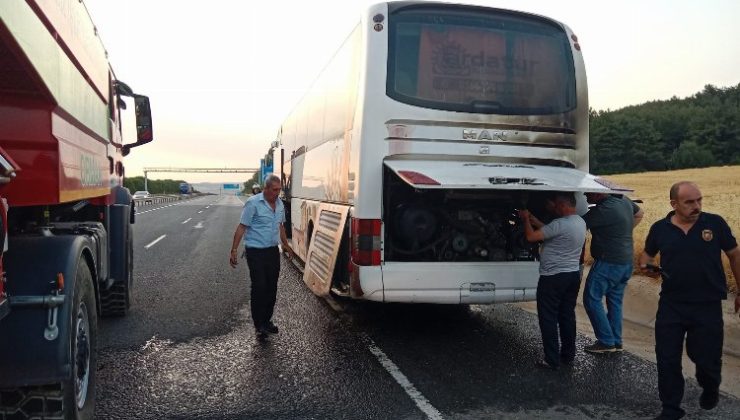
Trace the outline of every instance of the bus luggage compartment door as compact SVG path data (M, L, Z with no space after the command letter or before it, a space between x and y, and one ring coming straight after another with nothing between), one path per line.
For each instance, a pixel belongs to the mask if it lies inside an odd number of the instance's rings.
M495 283L489 282L477 282L473 283L467 283L463 284L460 290L460 304L482 304L494 302L496 293L496 287Z

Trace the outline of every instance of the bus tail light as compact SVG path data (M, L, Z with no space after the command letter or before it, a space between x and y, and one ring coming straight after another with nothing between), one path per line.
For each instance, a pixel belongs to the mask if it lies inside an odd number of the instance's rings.
M424 174L415 171L399 170L398 175L402 177L405 181L413 185L441 185L438 181Z
M363 266L373 266L380 265L381 220L377 219L363 219L351 218L351 254L352 260L355 264Z

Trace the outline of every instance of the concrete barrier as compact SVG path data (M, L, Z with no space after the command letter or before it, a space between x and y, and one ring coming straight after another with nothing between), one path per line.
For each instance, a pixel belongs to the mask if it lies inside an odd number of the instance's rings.
M139 207L147 205L159 204L164 203L178 201L182 200L184 198L190 198L188 197L183 197L179 195L152 195L146 198L133 199L135 207Z

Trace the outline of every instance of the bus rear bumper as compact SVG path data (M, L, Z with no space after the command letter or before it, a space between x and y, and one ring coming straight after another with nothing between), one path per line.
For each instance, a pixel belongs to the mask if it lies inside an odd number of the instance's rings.
M377 271L382 271L382 301L387 302L456 304L485 304L530 301L535 299L538 278L539 262L496 262L474 263L408 263L394 262L383 264Z

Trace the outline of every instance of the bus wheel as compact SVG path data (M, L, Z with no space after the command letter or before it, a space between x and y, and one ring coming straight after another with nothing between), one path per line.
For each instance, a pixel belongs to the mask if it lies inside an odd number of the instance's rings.
M93 419L94 415L96 379L96 352L97 330L97 318L91 272L84 258L80 258L78 264L71 315L70 332L71 363L72 369L71 375L63 384L65 418L76 419Z

